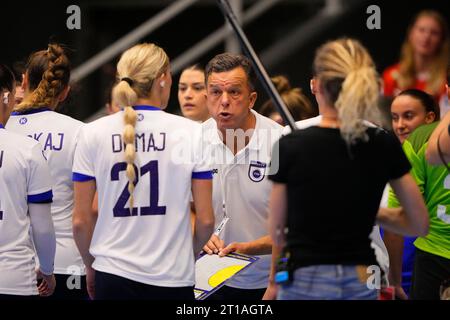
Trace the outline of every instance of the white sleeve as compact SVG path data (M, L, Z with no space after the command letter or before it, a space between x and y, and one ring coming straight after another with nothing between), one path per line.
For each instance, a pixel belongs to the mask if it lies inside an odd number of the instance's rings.
M43 154L40 144L36 143L32 148L30 157L28 161L29 163L29 169L27 177L27 199L28 203L47 203L52 202L52 181L49 168L46 160Z
M43 274L49 275L53 273L54 267L54 262L56 246L56 240L53 222L51 215L50 203L29 203L29 212L32 229L33 241L39 261L40 269Z
M95 173L94 162L92 158L92 153L90 150L88 141L87 136L87 126L83 126L79 134L74 156L73 170L73 181L86 181L90 180L95 179Z
M210 144L206 141L204 141L202 132L201 127L197 130L196 130L192 136L193 142L192 144L194 149L193 154L194 152L194 167L192 175L192 179L212 179L212 163L210 153Z

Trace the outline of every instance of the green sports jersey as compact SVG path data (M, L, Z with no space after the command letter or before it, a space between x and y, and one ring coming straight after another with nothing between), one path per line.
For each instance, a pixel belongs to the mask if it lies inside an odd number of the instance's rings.
M430 225L429 234L424 237L420 237L413 243L416 247L424 251L450 259L450 174L444 166L430 166L426 160L425 154L427 143L422 146L417 155L418 165L413 166L414 176L421 190L423 190L424 199L428 209L430 217Z
M440 122L433 122L433 123L420 126L413 131L412 133L403 144L402 147L405 153L413 168L417 164L418 160L417 154L419 151L428 140L432 133L439 123ZM388 207L392 208L400 206L399 202L394 193L391 187L389 190ZM413 170L410 172L415 179L415 173ZM423 188L419 185L420 190L423 195Z
M424 251L450 259L450 175L444 166L432 166L428 164L425 158L425 153L428 139L438 123L433 123L417 128L411 135L402 145L404 151L412 167L411 174L415 179L422 194L430 216L430 227L429 234L425 237L420 237L413 243L416 247ZM398 200L392 190L393 189L389 189L388 207L396 207L400 206Z
M438 126L439 122L433 122L433 123L420 126L414 130L411 134L407 139L411 145L415 153L417 154L422 147L429 139L432 133L437 126Z

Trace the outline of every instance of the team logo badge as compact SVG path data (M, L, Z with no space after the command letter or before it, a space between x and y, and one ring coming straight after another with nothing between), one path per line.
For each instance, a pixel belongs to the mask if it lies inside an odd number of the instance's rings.
M23 117L19 119L19 124L23 125L27 123L27 118Z
M144 120L144 115L142 113L138 113L137 118L138 121L140 121Z
M259 182L263 180L265 175L267 164L259 161L251 161L249 167L248 175L250 179L251 180L255 182Z

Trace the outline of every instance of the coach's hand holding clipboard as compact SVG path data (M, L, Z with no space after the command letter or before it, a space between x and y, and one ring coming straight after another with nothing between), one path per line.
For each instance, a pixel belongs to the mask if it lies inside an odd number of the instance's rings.
M225 245L224 241L219 237L226 224L229 220L229 218L224 213L224 217L222 220L216 228L214 232L206 244L203 248L203 251L209 255L214 254L219 254L220 256L220 252L224 249Z
M213 234L210 239L204 247L202 250L208 254L217 254L221 257L225 256L230 253L235 252L245 253L245 243L233 242L226 246L223 240L219 238L220 237L215 234Z
M224 249L225 245L223 240L219 238L219 236L214 233L210 238L206 244L203 248L203 251L208 254L219 254L220 251Z

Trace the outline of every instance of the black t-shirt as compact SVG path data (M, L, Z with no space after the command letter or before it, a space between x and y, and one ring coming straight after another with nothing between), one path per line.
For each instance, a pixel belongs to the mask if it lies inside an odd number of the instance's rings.
M288 192L287 223L288 230L287 241L296 267L323 264L371 265L376 263L373 250L370 246L369 235L372 229L385 185L389 180L399 178L410 171L410 165L397 138L392 134L378 128L368 128L367 133L370 139L366 142L359 141L349 148L341 137L339 129L316 127L311 127L306 129L297 131L281 138L275 146L274 153L279 147L279 171L269 178L277 183L286 183Z

